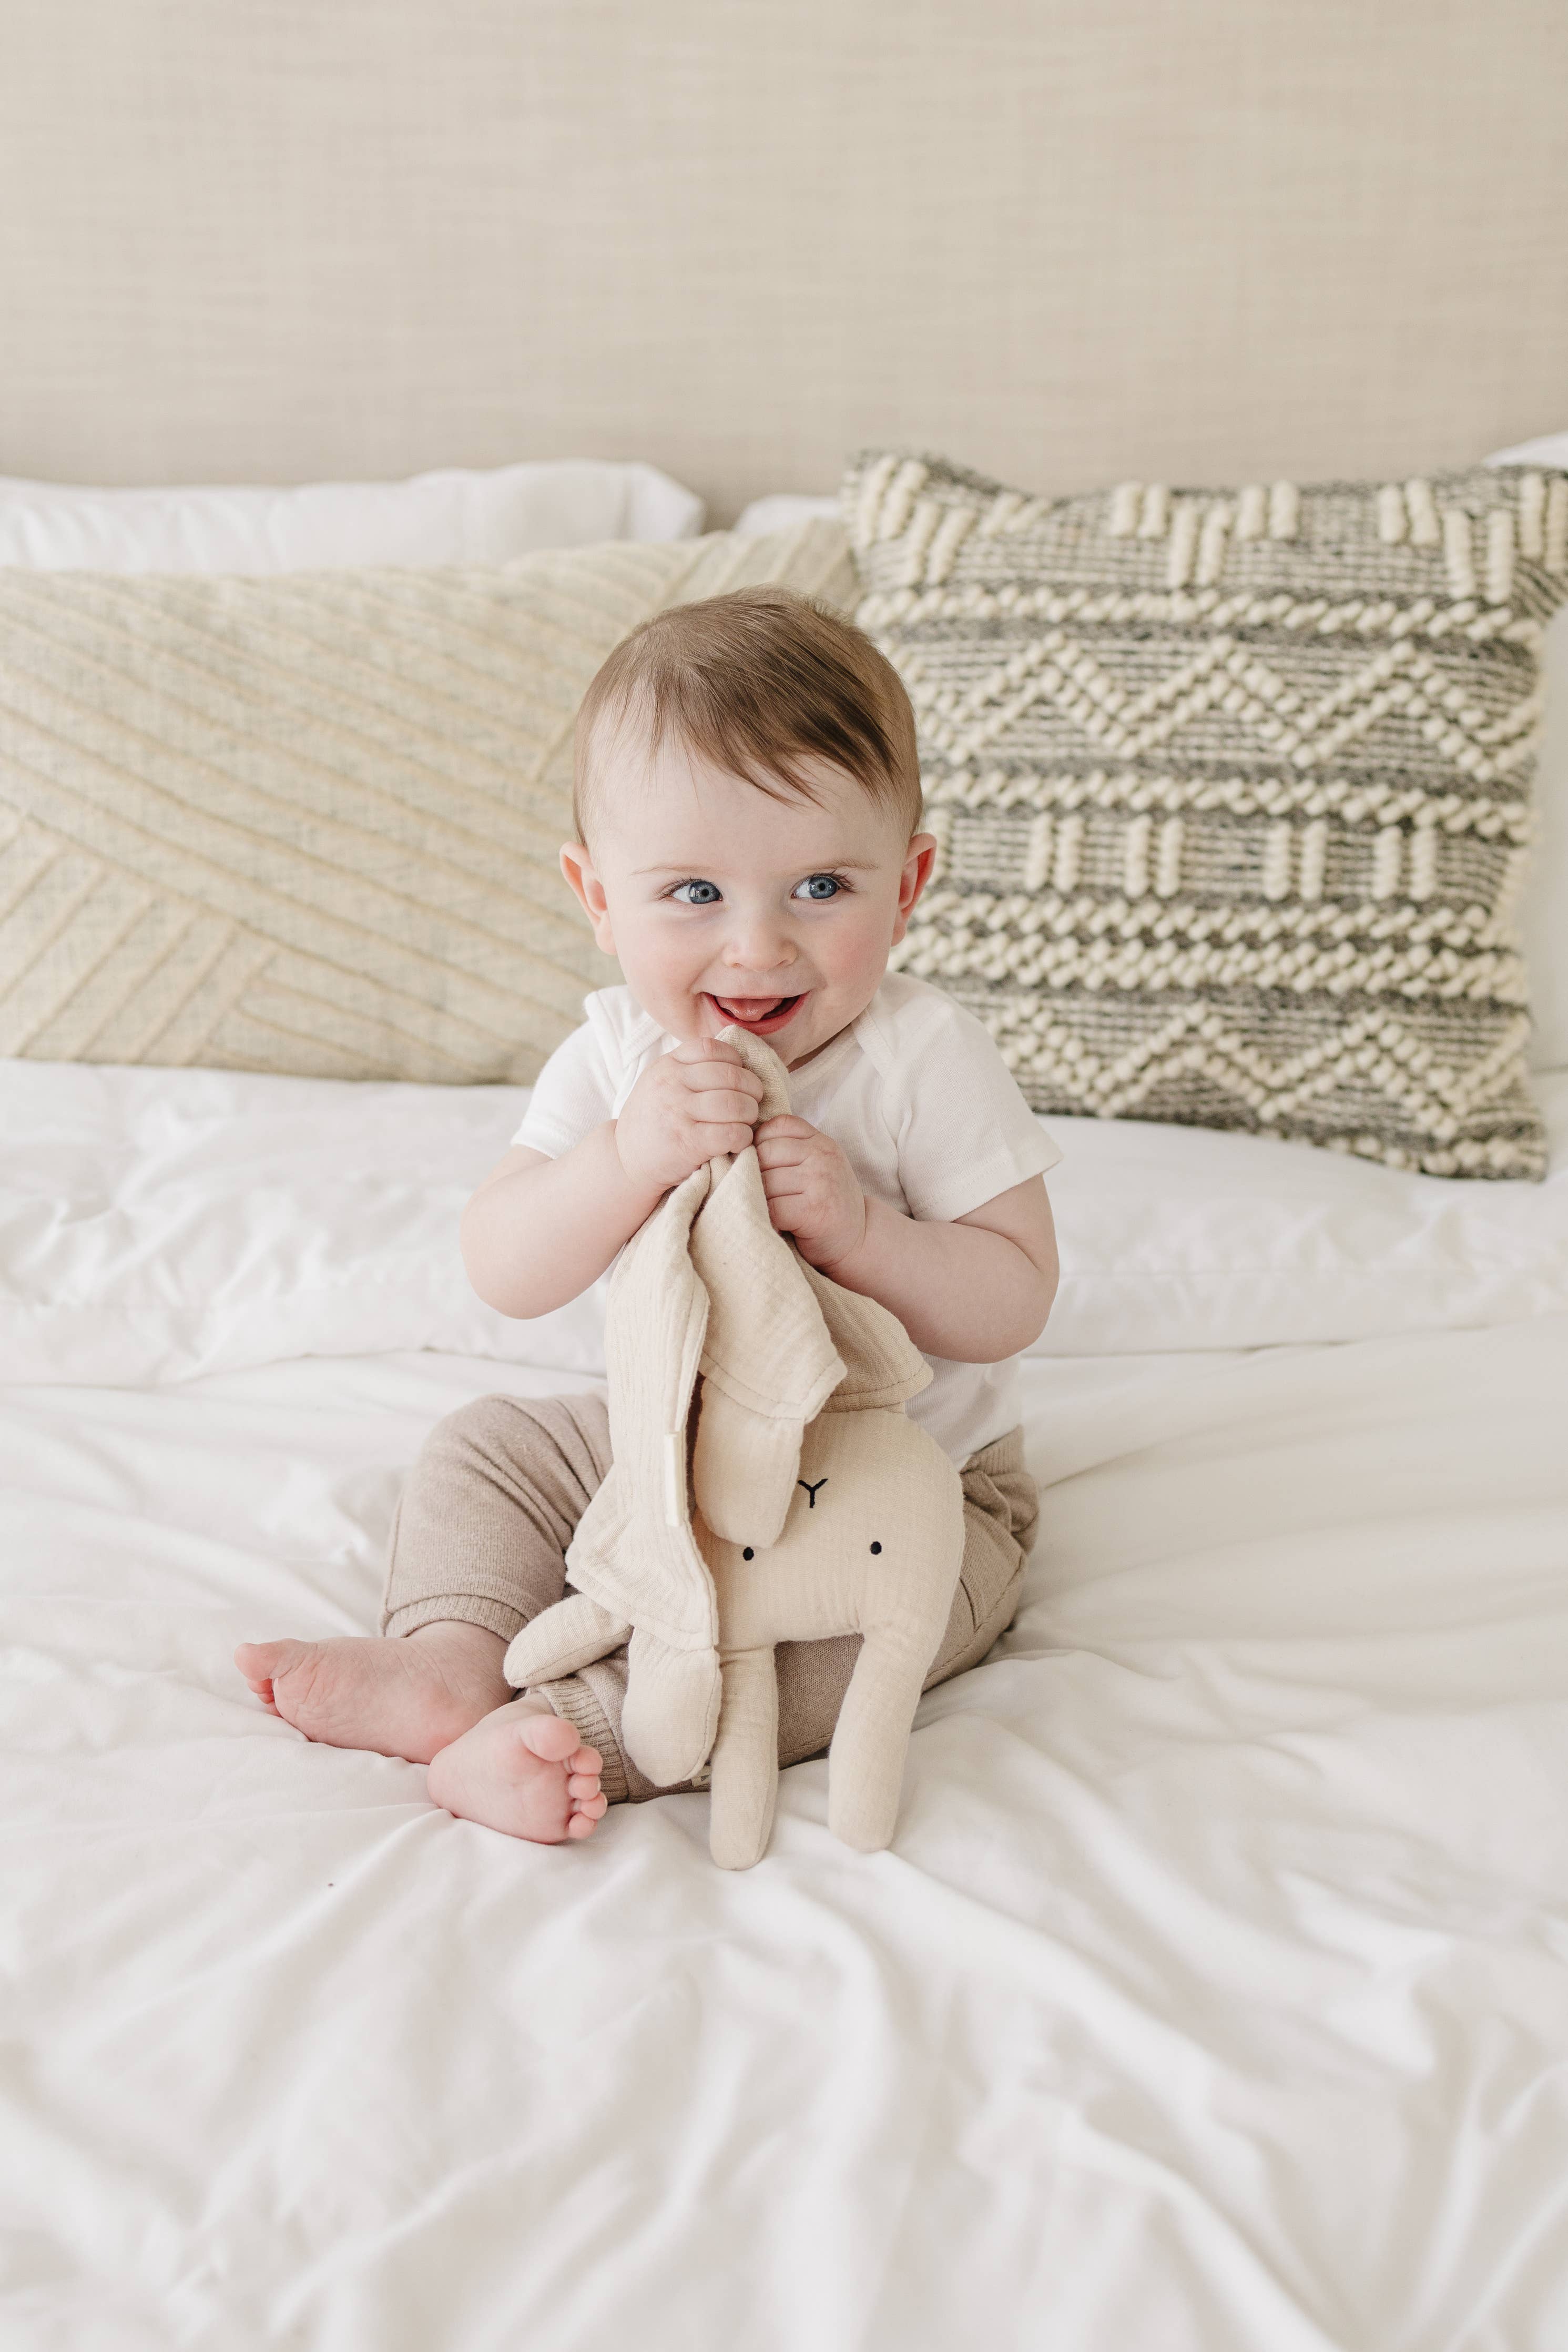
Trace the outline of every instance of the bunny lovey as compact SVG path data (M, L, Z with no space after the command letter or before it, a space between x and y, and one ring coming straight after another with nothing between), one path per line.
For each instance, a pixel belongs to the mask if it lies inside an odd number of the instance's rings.
M914 1710L948 1619L964 1549L963 1486L949 1456L903 1410L932 1375L896 1318L873 1300L833 1284L772 1228L755 1150L711 1160L669 1194L623 1250L610 1284L605 1334L612 1466L581 1519L565 1564L572 1591L518 1633L505 1656L508 1682L520 1688L568 1675L630 1641L622 1738L634 1761L660 1787L681 1785L711 1765L710 1852L721 1867L750 1867L768 1844L778 1787L776 1644L859 1633L863 1641L830 1748L829 1823L837 1836L863 1852L883 1849L894 1835ZM785 1068L767 1044L735 1027L722 1033L764 1081L759 1119L789 1110Z

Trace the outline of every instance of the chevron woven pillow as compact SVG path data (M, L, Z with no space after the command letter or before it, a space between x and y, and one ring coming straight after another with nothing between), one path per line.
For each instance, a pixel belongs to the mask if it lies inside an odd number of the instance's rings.
M313 1076L451 1081L528 1080L580 1019L583 992L616 978L569 900L555 858L570 828L571 727L581 694L612 645L653 612L756 581L780 581L833 603L853 600L854 577L839 525L810 521L770 539L609 544L530 555L498 569L356 571L242 579L0 571L0 1051L41 1059L225 1066Z
M842 494L863 595L857 617L899 667L915 707L937 872L896 955L904 969L939 983L986 1021L1037 1109L1247 1129L1440 1175L1539 1178L1546 1166L1543 1129L1524 1075L1528 1022L1523 965L1511 915L1527 852L1542 625L1568 593L1568 477L1523 469L1479 469L1389 485L1271 485L1191 493L1152 483L1057 499L1029 496L939 460L886 451L853 462Z

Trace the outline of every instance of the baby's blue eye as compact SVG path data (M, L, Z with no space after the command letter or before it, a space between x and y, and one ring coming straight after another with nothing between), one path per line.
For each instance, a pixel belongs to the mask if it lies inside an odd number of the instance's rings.
M820 901L831 899L840 894L842 886L838 877L823 873L810 876L799 885L792 895Z
M694 906L710 906L718 902L722 895L717 886L705 879L694 878L676 886L671 895L678 902Z

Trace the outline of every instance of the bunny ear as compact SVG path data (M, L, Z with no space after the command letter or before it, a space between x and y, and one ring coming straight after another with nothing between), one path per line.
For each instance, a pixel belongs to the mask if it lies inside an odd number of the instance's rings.
M816 1412L884 1408L900 1404L929 1385L933 1372L895 1317L875 1301L839 1286L789 1249L788 1262L815 1298L831 1349L844 1367L836 1391L805 1415L813 1419ZM787 1072L771 1046L733 1025L720 1033L765 1082L759 1118L772 1117L789 1108ZM714 1219L727 1182L705 1207L693 1237ZM709 1377L708 1356L715 1353L712 1324L702 1368ZM755 1255L762 1245L749 1237L745 1247ZM765 1200L760 1204L762 1223L768 1231ZM728 1534L710 1517L704 1509L716 1533Z
M747 1150L719 1180L691 1229L691 1262L708 1297L709 1315L701 1361L704 1382L693 1464L695 1501L709 1528L727 1540L765 1547L776 1541L795 1487L802 1429L821 1409L845 1372L796 1253L772 1228L755 1150Z
M758 1114L758 1118L767 1118L788 1112L790 1108L787 1072L779 1056L765 1041L733 1024L718 1032L718 1039L737 1047L747 1066L763 1081L763 1093Z
M572 1584L622 1621L647 1628L673 1649L710 1647L716 1640L716 1603L711 1579L689 1525L685 1468L686 1428L708 1315L708 1299L690 1259L688 1241L692 1220L714 1180L706 1163L673 1192L625 1247L612 1279L605 1326L612 1469L583 1514L566 1560Z
M842 1381L823 1408L830 1411L872 1410L897 1405L926 1388L934 1376L930 1366L914 1345L898 1318L874 1299L844 1288L803 1261L798 1261L821 1312L826 1329L845 1367Z

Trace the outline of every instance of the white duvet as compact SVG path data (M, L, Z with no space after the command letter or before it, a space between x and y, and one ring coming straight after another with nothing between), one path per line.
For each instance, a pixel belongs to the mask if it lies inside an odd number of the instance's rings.
M255 1707L228 1662L237 1638L368 1630L397 1482L427 1425L470 1395L586 1384L598 1360L593 1310L509 1327L465 1298L452 1252L455 1206L516 1124L514 1098L475 1093L11 1065L0 1071L0 1559L5 1591L0 2338L8 2351L602 2352L1562 2352L1568 2321L1568 1173L1546 1187L1443 1184L1239 1138L1058 1123L1069 1159L1052 1180L1070 1272L1047 1349L1025 1368L1030 1453L1045 1504L1025 1610L993 1662L924 1702L895 1848L867 1861L828 1838L821 1764L786 1774L775 1848L752 1874L713 1870L701 1797L616 1810L585 1848L531 1849L434 1811L416 1767L311 1746Z

